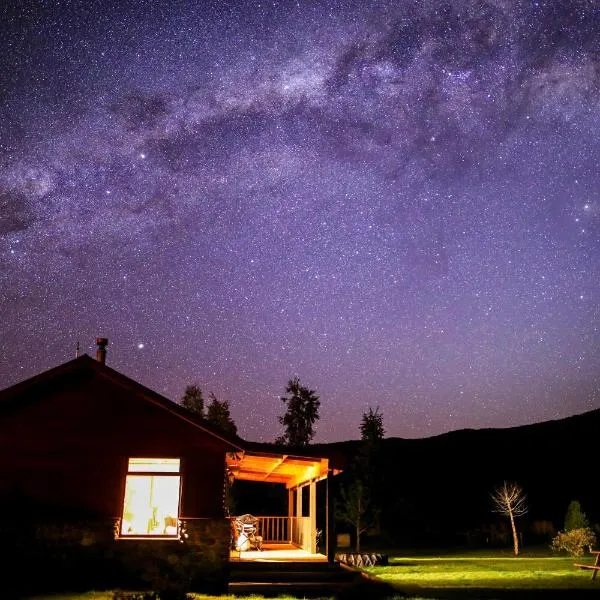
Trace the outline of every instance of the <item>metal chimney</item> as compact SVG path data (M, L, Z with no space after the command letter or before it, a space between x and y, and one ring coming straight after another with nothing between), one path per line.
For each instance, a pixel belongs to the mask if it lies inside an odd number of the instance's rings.
M105 365L106 359L106 347L108 344L108 338L96 337L96 343L98 347L96 353L96 360L101 363Z

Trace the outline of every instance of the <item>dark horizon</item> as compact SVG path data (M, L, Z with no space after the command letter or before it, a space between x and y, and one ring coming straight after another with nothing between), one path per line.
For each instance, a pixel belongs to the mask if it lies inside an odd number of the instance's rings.
M568 415L546 420L526 423L504 427L489 427L473 428L467 427L449 430L434 434L417 437L408 437L384 435L384 441L426 441L446 436L471 432L482 433L499 431L503 432L511 430L521 430L533 427L542 426L555 423L562 424L578 418L594 414L600 414L600 408L593 408ZM326 441L313 441L308 445L313 446L325 446L337 444L357 443L361 443L360 431L357 436L353 438L342 439ZM241 439L247 442L261 444L270 444L276 447L282 447L274 440L255 440L245 437L237 432ZM98 358L86 353L78 353L76 358L85 357L94 360L98 360ZM7 387L0 388L0 393L8 389L13 386L26 382L28 379L18 381ZM171 401L180 404L179 399L172 399L166 398ZM62 366L63 365L56 365L47 370ZM44 371L35 375L43 375Z

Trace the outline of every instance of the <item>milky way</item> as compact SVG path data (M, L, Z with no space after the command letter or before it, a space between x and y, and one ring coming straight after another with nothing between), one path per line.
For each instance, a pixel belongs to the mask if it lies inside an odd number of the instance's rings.
M92 356L96 335L109 337L109 365L175 400L190 382L229 400L242 437L270 442L281 432L277 420L286 381L296 375L322 397L317 441L357 438L362 411L379 405L389 436L422 437L457 428L504 427L565 416L600 406L600 197L600 9L595 1L313 2L139 2L8 0L0 14L0 388L74 358L77 341Z

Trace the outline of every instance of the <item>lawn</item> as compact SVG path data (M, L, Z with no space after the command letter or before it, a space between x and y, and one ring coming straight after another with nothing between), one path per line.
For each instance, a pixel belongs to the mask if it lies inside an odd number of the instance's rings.
M589 556L576 560L571 557L549 555L547 551L529 551L516 558L507 553L485 551L454 553L439 555L390 554L390 566L363 569L368 575L392 586L396 594L395 599L452 599L461 600L517 598L534 599L584 597L600 597L600 578L592 582L590 572L574 568L574 562L584 562L592 565L593 560ZM112 592L89 592L85 594L74 594L55 596L39 596L29 600L112 600ZM210 596L192 593L189 597L198 600L264 600L264 596ZM294 596L285 596L280 600L295 600Z
M498 552L453 554L438 556L412 556L390 555L390 565L383 567L373 567L365 569L369 574L392 585L399 594L432 598L467 598L516 596L531 597L546 597L550 595L600 595L600 578L592 582L590 571L574 568L574 562L594 563L589 556L577 560L567 556L550 556L546 553L533 552L518 557Z

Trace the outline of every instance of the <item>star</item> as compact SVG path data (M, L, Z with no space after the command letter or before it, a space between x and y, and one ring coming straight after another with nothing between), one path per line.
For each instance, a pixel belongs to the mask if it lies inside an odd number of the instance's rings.
M92 2L81 12L68 3L30 3L3 24L0 46L3 105L0 126L0 315L4 342L0 348L0 382L4 387L71 359L75 340L112 331L106 362L176 401L187 385L200 380L204 391L228 398L242 437L275 440L280 431L281 394L293 374L323 398L316 442L356 438L364 406L381 406L388 436L428 437L456 427L504 427L573 414L595 406L600 380L598 317L600 249L595 194L600 184L599 86L595 71L600 28L594 3L578 2L576 20L570 3L489 2L475 11L473 2L395 2L388 0L301 3L268 5L178 2L154 9L126 0L111 12ZM575 376L568 365L585 355Z

